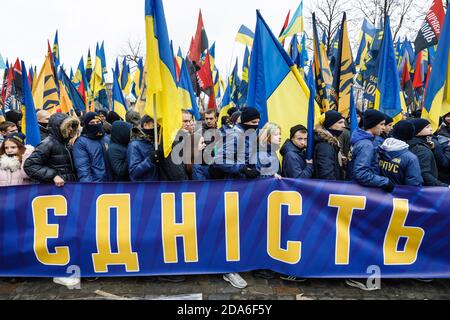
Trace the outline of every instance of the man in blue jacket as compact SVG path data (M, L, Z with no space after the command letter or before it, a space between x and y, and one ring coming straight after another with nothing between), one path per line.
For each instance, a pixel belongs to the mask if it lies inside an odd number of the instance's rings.
M306 159L306 151L308 139L308 131L303 125L299 125L292 128L290 132L290 140L287 140L283 146L280 152L283 158L282 167L282 176L287 178L300 179L308 179L312 178L314 171L313 161Z
M379 157L380 155L379 165L381 174L389 179L395 185L401 185L421 187L423 184L423 180L421 174L419 161L416 155L410 152L408 143L415 135L415 128L411 122L403 120L395 125L393 131L393 138L387 138L379 150Z
M98 114L94 112L88 112L83 118L84 127L81 135L74 144L73 151L74 164L77 172L78 178L81 183L99 183L111 181L112 175L107 153L108 150L109 140L104 131L102 122Z
M128 151L127 155L128 161L128 169L131 182L159 181L157 164L163 160L163 155L161 150L155 152L155 137L154 130L155 122L150 116L144 116L141 121L141 126L132 129L131 142L128 147Z
M352 160L350 166L350 175L352 180L363 186L368 187L381 188L388 192L392 192L394 188L394 184L386 177L381 176L379 170L377 149L375 138L381 135L383 131L385 123L385 115L377 110L368 109L364 114L363 123L364 130L360 129L357 129L352 136L351 142L352 146Z

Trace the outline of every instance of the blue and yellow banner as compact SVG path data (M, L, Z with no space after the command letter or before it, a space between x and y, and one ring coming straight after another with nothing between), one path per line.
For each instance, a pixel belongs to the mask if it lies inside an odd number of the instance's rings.
M450 278L450 238L448 234L450 197L449 188L424 188L398 187L392 195L376 189L365 189L353 184L328 182L313 180L268 180L130 184L69 184L59 189L50 185L36 185L4 188L0 194L0 244L0 277L48 277L67 276L66 271L79 268L82 277L139 276L244 272L259 269L269 269L283 274L308 278L368 278L367 269L380 268L382 278Z

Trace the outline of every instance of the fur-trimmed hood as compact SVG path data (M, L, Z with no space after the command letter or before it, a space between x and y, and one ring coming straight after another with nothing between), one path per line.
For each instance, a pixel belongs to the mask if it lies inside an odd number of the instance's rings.
M20 162L18 157L17 156L13 157L10 157L5 154L0 157L0 170L5 171L15 172L19 171L22 167L23 162L33 153L34 149L31 145L26 145L26 150L23 156L22 157L22 163Z
M80 125L80 121L77 118L69 116L65 114L59 113L61 114L56 114L51 117L49 121L49 131L51 135L61 142L66 142L75 137L70 135L70 128L76 126L78 127Z
M336 137L335 137L329 132L324 128L320 126L318 126L315 130L315 139L316 143L319 142L325 142L337 148L340 148L340 143Z

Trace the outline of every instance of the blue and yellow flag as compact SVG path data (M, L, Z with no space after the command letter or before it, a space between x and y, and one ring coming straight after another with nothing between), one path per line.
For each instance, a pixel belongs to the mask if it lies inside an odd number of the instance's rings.
M157 119L159 124L162 126L164 150L165 156L168 157L172 150L172 144L182 125L182 110L178 92L174 59L171 49L169 39L162 0L146 0L145 5L146 47L146 67L147 71L146 78L146 106L145 110L147 114ZM156 117L153 110L156 109ZM157 103L154 108L154 101Z
M290 129L295 126L301 124L307 127L308 121L308 108L310 93L306 83L296 67L278 40L273 34L262 17L259 11L257 11L257 22L255 30L255 39L251 56L251 63L249 81L249 91L247 105L251 107L256 107L261 114L261 120L260 124L261 128L269 121L278 124L281 128L283 141L290 139Z
M366 56L369 50L371 44L372 44L377 32L376 28L365 18L363 24L359 40L360 44L357 56L355 62L355 64L359 70L363 69Z
M106 59L105 50L104 41L103 41L98 53L101 60L102 72L102 81L105 82L105 78L104 75L107 74L107 70Z
M116 75L116 73L113 69L113 111L116 112L124 121L126 118L126 114L128 110L124 96L121 88L119 84L118 79Z
M23 61L21 62L22 68L22 112L23 116L22 121L22 131L26 136L26 143L31 146L36 147L40 144L41 140L36 111L33 99L25 65Z
M250 64L250 52L247 46L244 54L244 58L242 72L242 79L239 85L239 94L238 105L242 106L246 104L248 93L249 72Z
M443 28L441 33L435 58L430 77L425 99L424 108L422 113L422 117L430 121L434 131L436 131L439 127L439 118L444 115L448 114L450 111L450 15L447 11Z
M379 69L377 87L375 101L375 109L389 116L394 119L394 123L396 123L402 119L402 114L401 89L393 41L390 26L390 19L388 15L385 22L384 36L380 53L379 64Z
M140 58L137 65L137 68L134 75L132 87L132 94L137 98L139 98L141 94L143 87L143 79L144 69L143 60L144 59Z
M330 107L339 112L346 118L349 116L351 100L350 92L353 86L355 73L356 73L353 61L350 42L348 36L346 15L344 12L344 15L338 39L338 46L333 77L333 86L332 93L330 97Z
M310 91L310 96L308 106L308 123L307 127L308 131L307 157L307 159L313 159L314 153L314 131L316 123L316 117L320 115L320 109L316 110L316 106L318 107L315 101L316 99L316 86L314 76L314 70L311 64L307 79L307 84ZM317 111L317 115L316 112Z
M253 45L254 38L254 34L249 28L244 25L242 25L239 30L237 35L235 41L243 44L251 48Z
M303 69L308 65L309 59L309 58L306 45L306 35L304 32L302 39L301 44L299 47L301 58L299 67L303 68Z
M89 83L90 83L93 71L93 67L91 55L90 49L89 48L87 59L86 66L85 71L86 69L86 78L88 82Z
M55 36L53 48L53 53L55 69L57 72L59 65L60 67L60 59L59 42L58 35L58 31L57 29Z
M322 113L327 112L330 108L330 99L333 81L333 77L329 65L329 63L326 51L325 44L319 40L316 21L314 12L313 14L313 31L314 37L313 41L314 45L314 66L316 86L316 100L320 108Z
M71 105L71 107L80 112L85 111L86 109L86 104L84 99L73 83L68 77L64 71L62 67L60 69L58 77L60 80L60 85L62 84L64 86L65 94L70 100L70 104L65 101L65 105ZM83 69L79 73L77 69L76 75L83 77ZM63 103L63 98L61 93L60 101L61 99L61 110ZM80 80L80 86L82 82L84 86L84 81L81 81ZM70 112L70 106L69 108L68 108Z
M120 75L120 85L126 97L129 95L131 91L131 77L130 68L126 60L125 56L122 65L122 69Z
M296 35L302 33L304 30L303 8L303 0L300 0L300 4L291 20L291 21L286 29L282 34L279 39L280 42L283 42L287 37Z
M193 89L192 84L187 67L185 61L183 61L180 72L180 80L178 89L179 91L181 101L181 105L183 109L190 110L194 116L197 121L201 121L201 117L195 94Z

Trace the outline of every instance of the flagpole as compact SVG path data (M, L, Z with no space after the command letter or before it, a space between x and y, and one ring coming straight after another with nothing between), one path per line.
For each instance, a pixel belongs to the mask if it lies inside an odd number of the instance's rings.
M158 140L159 142L158 135L158 127L157 116L156 99L156 94L153 94L153 110L154 122L154 126L155 146L155 151L158 151L159 149Z

